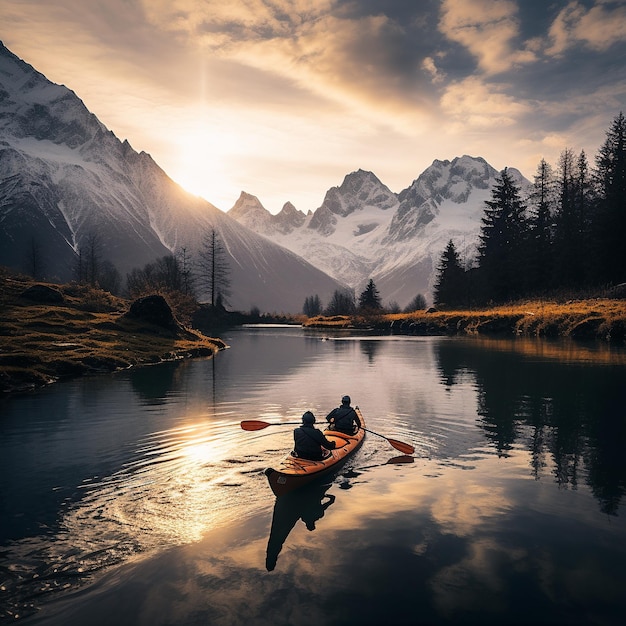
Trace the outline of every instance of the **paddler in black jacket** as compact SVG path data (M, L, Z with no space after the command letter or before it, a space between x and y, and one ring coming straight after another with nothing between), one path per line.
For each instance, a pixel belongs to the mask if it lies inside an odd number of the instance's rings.
M360 420L354 408L350 406L351 400L349 395L344 395L341 400L341 405L330 412L326 418L330 425L330 429L352 435L356 433L361 426Z
M335 442L328 440L321 431L314 427L315 417L311 411L306 411L302 417L302 425L294 430L294 451L296 456L302 458L312 460L322 460L324 457L322 447L330 450L335 448Z

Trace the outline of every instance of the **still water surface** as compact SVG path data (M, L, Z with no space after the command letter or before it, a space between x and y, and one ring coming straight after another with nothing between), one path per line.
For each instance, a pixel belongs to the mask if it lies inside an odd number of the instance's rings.
M292 327L229 330L223 337L231 347L212 359L173 363L68 383L0 402L0 619L27 624L287 624L540 623L621 624L626 610L626 534L624 495L626 487L626 351L605 346L540 341L328 335ZM238 427L241 419L294 422L308 409L322 420L347 392L360 407L371 431L415 445L414 462L408 463L382 438L368 433L364 446L331 483L311 488L286 499L274 499L263 474L292 444L291 425L247 433Z

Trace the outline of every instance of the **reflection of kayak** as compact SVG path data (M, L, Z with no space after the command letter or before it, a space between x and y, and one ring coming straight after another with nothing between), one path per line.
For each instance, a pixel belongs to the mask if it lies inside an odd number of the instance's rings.
M266 562L267 571L271 571L275 568L279 554L288 536L298 521L302 520L309 531L315 530L317 522L324 516L326 509L334 503L335 499L334 495L326 493L331 485L320 481L288 493L281 497L276 498L275 502L270 534L267 547Z
M355 435L350 435L336 431L329 430L323 431L326 438L336 443L336 448L329 451L331 453L321 461L314 461L297 457L290 453L282 460L277 469L269 468L265 470L271 488L275 495L280 496L311 482L321 476L325 476L337 469L360 447L365 435L364 428L360 428ZM365 427L365 423L359 408L355 407L362 426Z

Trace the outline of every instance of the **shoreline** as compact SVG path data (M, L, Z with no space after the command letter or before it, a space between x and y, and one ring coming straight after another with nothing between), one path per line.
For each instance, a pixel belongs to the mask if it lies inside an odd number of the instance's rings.
M169 306L161 296L150 296L146 299L161 300L160 309L150 310L145 318L132 315L132 303L102 291L81 285L50 285L23 278L9 278L4 276L0 301L0 398L32 391L60 381L189 358L212 357L228 347L221 339L207 336L199 330L184 326L173 317ZM486 309L462 311L429 310L402 314L303 317L289 317L304 328L342 331L349 330L408 336L485 336L504 337L569 338L580 341L599 341L609 345L622 346L626 343L626 300L610 299L591 299L564 302L535 301Z
M228 346L220 339L206 336L199 331L185 327L175 320L167 304L160 296L151 297L161 301L161 308L152 309L147 317L134 316L129 302L98 290L76 285L56 286L17 279L4 279L0 307L0 399L20 393L27 393L60 381L190 358L211 357ZM161 315L161 319L154 319L154 313ZM33 287L37 288L35 294L29 292Z
M339 316L311 318L303 323L303 327L333 330L367 329L388 334L424 336L487 335L498 336L548 338L569 338L585 341L601 341L623 346L626 341L626 300L597 299L573 301L562 303L536 301L510 306L503 306L486 309L459 311L441 311L437 310L419 311L407 314L385 314L370 316Z

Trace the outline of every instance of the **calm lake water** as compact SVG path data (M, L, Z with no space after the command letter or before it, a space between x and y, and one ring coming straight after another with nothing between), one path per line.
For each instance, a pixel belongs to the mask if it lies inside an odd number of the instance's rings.
M29 624L98 625L294 625L510 623L621 624L626 610L626 350L606 346L519 339L506 340L329 335L293 327L256 327L228 331L222 337L231 347L212 359L174 363L66 383L0 402L0 620ZM277 462L292 444L292 426L274 426L255 432L242 431L239 421L298 422L304 410L313 410L320 423L346 392L361 409L371 431L415 445L414 462L405 462L384 438L369 433L362 448L333 481L276 500L262 471Z

